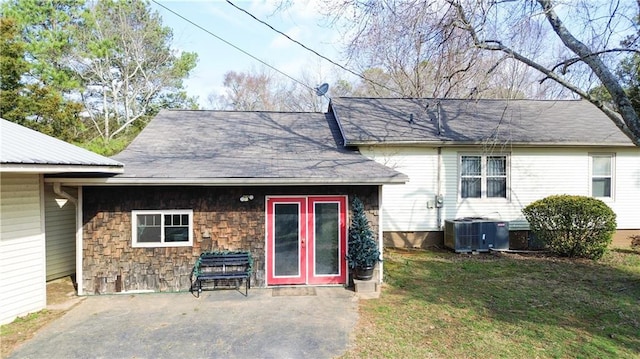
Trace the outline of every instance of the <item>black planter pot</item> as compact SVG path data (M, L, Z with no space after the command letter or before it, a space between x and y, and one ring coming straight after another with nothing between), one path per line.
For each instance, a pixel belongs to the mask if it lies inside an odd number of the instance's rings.
M374 265L369 267L358 267L354 268L354 279L361 280L371 280L373 276Z

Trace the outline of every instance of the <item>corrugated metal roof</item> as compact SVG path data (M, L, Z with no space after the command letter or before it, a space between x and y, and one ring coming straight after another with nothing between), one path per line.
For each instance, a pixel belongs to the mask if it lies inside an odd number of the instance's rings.
M632 141L617 128L598 108L586 101L576 100L554 101L524 100L482 100L371 98L348 98L332 98L330 105L343 131L347 144L352 145L392 143L476 144L490 142L530 145L634 146Z
M356 150L344 148L336 122L331 114L312 113L162 110L124 151L113 158L126 164L126 172L111 179L109 183L121 182L198 183L302 184L351 183L386 183L406 181L406 176L365 157Z
M72 167L80 168L87 166L98 172L112 173L120 172L123 164L119 162L57 139L0 118L0 162L3 166L18 165L60 166L65 168L65 172Z

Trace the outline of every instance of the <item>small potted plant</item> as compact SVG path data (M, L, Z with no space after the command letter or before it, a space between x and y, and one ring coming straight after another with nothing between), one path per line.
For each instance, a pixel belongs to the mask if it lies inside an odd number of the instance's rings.
M380 252L369 223L366 217L363 204L359 198L355 197L352 203L353 216L349 230L348 245L348 253L346 257L349 266L353 271L354 275L354 279L363 280L370 280L373 275L373 270L377 262L380 262Z

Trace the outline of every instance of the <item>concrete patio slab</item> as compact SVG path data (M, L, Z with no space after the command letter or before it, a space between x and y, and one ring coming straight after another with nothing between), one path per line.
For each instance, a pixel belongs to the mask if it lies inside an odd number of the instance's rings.
M351 333L357 321L357 298L353 292L340 287L317 287L312 291L291 291L291 296L281 291L274 297L272 289L250 289L248 297L235 290L204 291L199 299L187 293L120 294L116 295L90 296L80 302L62 317L44 328L12 353L8 358L252 358L330 358L338 356L346 351Z

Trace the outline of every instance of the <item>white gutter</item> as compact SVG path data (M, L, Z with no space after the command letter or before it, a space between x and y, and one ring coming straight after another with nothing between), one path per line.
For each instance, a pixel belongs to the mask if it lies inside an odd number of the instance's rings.
M115 174L119 174L124 172L124 168L120 166L82 165L67 165L63 164L59 165L53 164L35 164L13 163L4 163L0 165L0 172L25 173L54 174L52 173L92 173Z
M486 141L449 141L443 140L439 141L435 140L409 140L407 141L350 141L344 145L349 146L354 146L358 147L363 146L410 146L423 147L446 146L473 147L486 145ZM601 147L605 148L612 147L637 147L632 143L610 143L562 142L526 142L510 141L509 146L526 147L556 147L560 148L567 147Z
M53 190L55 194L64 198L71 202L75 205L75 253L77 293L79 295L83 295L82 277L83 257L83 248L82 241L83 243L82 222L82 187L78 187L78 198L74 197L70 194L61 189L61 182L53 182Z
M150 177L146 178L124 177L90 178L54 178L56 177L45 178L45 183L59 183L67 185L160 185L176 186L189 185L214 186L222 186L235 185L254 186L258 185L271 186L312 185L369 185L392 184L402 184L408 181L407 175L400 175L390 178L377 178L373 177L350 180L346 180L338 178L156 178Z

